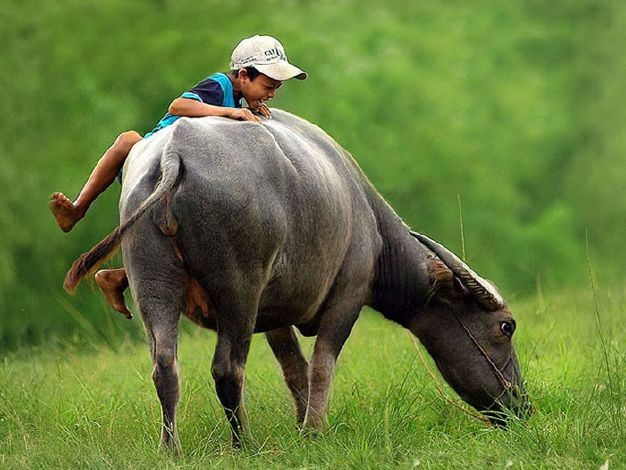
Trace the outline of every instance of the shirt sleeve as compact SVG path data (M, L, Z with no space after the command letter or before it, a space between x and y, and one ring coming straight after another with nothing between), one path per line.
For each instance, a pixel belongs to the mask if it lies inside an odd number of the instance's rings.
M191 89L184 92L181 96L184 98L193 99L208 104L219 106L223 106L223 101L224 97L222 89L218 82L209 78L207 78L196 85Z

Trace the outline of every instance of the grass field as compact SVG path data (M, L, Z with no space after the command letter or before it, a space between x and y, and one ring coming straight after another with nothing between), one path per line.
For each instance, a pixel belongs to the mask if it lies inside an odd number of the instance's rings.
M183 329L179 357L182 373L182 392L178 419L184 455L176 459L157 449L161 413L150 377L151 367L146 346L129 340L79 350L70 346L42 348L5 357L0 367L0 468L8 468L348 468L601 468L626 468L626 357L625 290L598 289L597 306L591 288L586 292L544 295L512 305L519 324L515 342L536 412L527 423L515 422L505 431L489 427L446 402L425 369L407 332L373 312L364 311L342 354L332 390L328 432L316 438L303 438L296 429L293 406L277 365L262 335L254 338L247 370L246 398L253 440L244 450L234 451L229 447L229 430L214 391L209 367L216 335L190 326ZM304 348L310 352L312 342L306 338ZM113 322L126 322L120 315Z
M625 83L626 2L615 0L520 0L508 2L423 2L350 0L240 2L151 0L147 2L2 0L0 6L3 45L0 64L0 101L9 112L0 113L0 334L0 468L28 468L626 468L626 223L626 196L626 91ZM253 439L243 451L232 451L225 417L216 397L209 369L216 335L185 324L179 354L183 380L178 419L184 454L178 460L158 450L160 410L150 375L151 366L138 317L131 322L107 310L98 295L84 288L71 300L60 289L70 262L117 225L117 185L107 191L91 209L89 218L69 234L60 233L45 203L53 190L76 194L102 151L125 129L151 130L174 97L209 73L225 69L235 42L254 33L273 34L286 45L290 59L311 73L306 83L288 83L274 104L313 121L353 153L369 178L406 221L460 253L458 220L462 208L470 265L496 282L508 296L519 326L515 341L536 412L527 423L514 422L507 431L490 428L450 404L439 393L406 332L371 312L364 312L340 358L330 404L330 429L315 439L300 437L290 396L263 336L254 340L247 371L247 402ZM597 297L586 279L585 250L599 261ZM530 299L536 279L544 286Z

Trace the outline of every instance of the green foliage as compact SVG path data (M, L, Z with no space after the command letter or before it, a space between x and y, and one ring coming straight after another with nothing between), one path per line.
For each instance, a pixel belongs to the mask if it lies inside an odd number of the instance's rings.
M88 349L46 348L11 354L0 363L0 443L0 463L3 468L321 468L563 468L599 468L608 461L608 468L626 467L626 383L625 366L626 320L622 314L626 291L599 290L597 318L590 288L576 295L546 296L511 305L517 313L516 348L536 413L525 423L513 420L508 430L491 428L445 402L420 361L408 332L370 311L364 312L340 356L329 408L330 429L315 439L302 437L295 426L295 410L280 371L268 345L260 335L253 340L246 376L246 403L253 440L241 452L229 449L230 434L224 413L215 395L209 363L216 335L196 328L181 336L179 355L182 378L182 389L178 421L184 455L178 460L157 450L161 415L152 380L149 354L145 345L134 342L122 342ZM312 342L307 338L304 349L310 353ZM456 399L447 386L445 394Z
M115 228L118 187L112 187L92 208L86 220L68 235L59 233L44 202L53 190L76 194L98 158L120 132L129 129L150 130L174 97L209 73L226 69L230 52L238 39L256 33L269 33L281 38L291 58L311 74L306 82L287 83L274 104L316 122L353 153L374 184L408 223L461 253L457 194L462 204L468 260L480 273L496 281L507 297L528 294L540 278L544 289L578 284L585 279L585 233L588 228L593 257L603 261L602 277L623 280L626 199L621 191L626 177L624 89L624 55L618 46L626 40L626 7L616 0L478 2L332 1L186 1L104 2L5 0L0 7L4 43L0 57L0 98L5 110L0 115L0 222L3 238L0 248L0 348L73 332L81 322L67 312L70 305L103 337L110 335L99 299L86 290L69 302L60 288L64 274L73 259Z

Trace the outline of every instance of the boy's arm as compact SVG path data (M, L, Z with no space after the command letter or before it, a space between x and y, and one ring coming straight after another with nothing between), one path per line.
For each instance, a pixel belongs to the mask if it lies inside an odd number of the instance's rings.
M250 121L257 122L261 122L259 117L254 115L248 108L234 108L211 105L191 99L179 97L174 100L170 105L168 111L171 115L190 117L219 116L225 117L236 120Z

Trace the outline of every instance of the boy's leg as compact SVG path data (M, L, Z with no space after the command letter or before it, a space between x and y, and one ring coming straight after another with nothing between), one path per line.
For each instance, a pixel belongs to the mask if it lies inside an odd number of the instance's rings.
M115 179L133 145L143 138L136 131L129 131L120 134L114 143L104 154L100 159L93 170L87 182L82 189L77 199L73 202L64 194L59 192L53 193L50 197L50 208L60 228L65 232L70 231L77 222L83 218L89 207L93 202Z
M123 293L128 285L128 279L124 268L120 268L116 269L99 270L95 275L95 280L104 295L106 300L113 308L115 310L125 315L128 319L132 318L132 314L128 309L126 305Z

